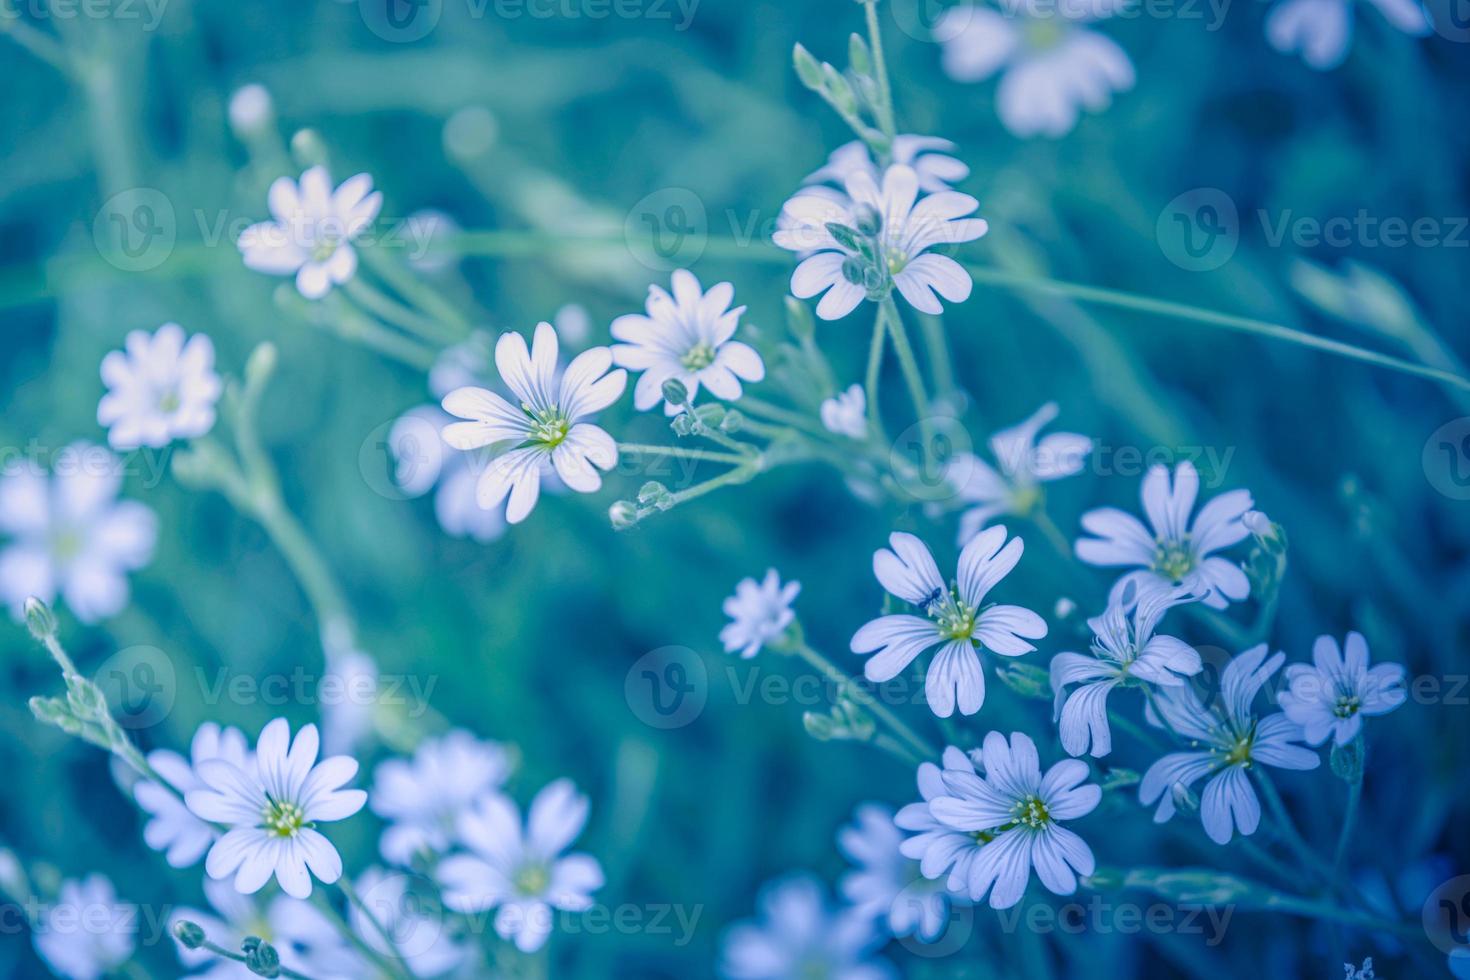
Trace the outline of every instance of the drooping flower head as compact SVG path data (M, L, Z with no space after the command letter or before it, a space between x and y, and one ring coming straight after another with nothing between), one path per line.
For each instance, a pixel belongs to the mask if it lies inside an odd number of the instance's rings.
M794 873L763 886L757 899L758 918L730 925L722 939L718 975L727 980L785 980L797 977L828 977L834 980L885 980L896 976L889 962L871 957L884 938L871 918L847 909L833 907L821 882L809 873Z
M1074 546L1079 560L1098 566L1138 566L1140 570L1125 573L1113 586L1109 601L1117 600L1131 584L1137 599L1156 590L1183 587L1203 598L1210 608L1225 609L1231 601L1241 601L1249 595L1249 581L1240 566L1214 553L1244 540L1250 534L1241 517L1254 506L1250 491L1234 490L1217 496L1204 505L1191 522L1200 482L1197 470L1187 459L1176 466L1171 484L1169 471L1162 465L1151 466L1142 483L1141 499L1150 527L1124 511L1109 507L1088 511L1081 519L1082 527L1096 538L1079 538Z
M215 827L191 813L180 794L205 787L194 770L206 761L217 758L227 760L243 770L250 767L248 747L243 732L233 727L223 727L207 721L197 729L191 742L189 759L169 749L157 749L149 753L147 762L170 786L165 786L150 780L140 780L132 789L139 807L152 816L144 827L144 838L149 847L164 852L167 862L174 868L189 867L200 860L219 835Z
M1251 705L1259 691L1280 668L1285 658L1282 652L1268 658L1268 647L1263 643L1237 655L1221 671L1219 692L1206 706L1189 684L1163 688L1153 703L1159 712L1148 711L1150 721L1185 739L1209 747L1205 750L1168 753L1150 766L1140 784L1140 802L1146 806L1158 801L1154 821L1164 823L1176 813L1176 794L1182 794L1199 779L1208 777L1200 802L1200 817L1207 835L1218 844L1228 843L1234 831L1250 836L1259 827L1260 802L1246 772L1256 763L1300 771L1318 767L1320 760L1317 754L1298 744L1303 737L1301 727L1280 712L1259 719Z
M861 385L853 384L844 391L824 400L820 406L820 417L823 425L828 431L854 439L866 439L870 433L865 392Z
M330 885L342 876L342 862L337 850L317 828L317 824L344 819L359 811L367 800L365 791L341 788L356 775L358 763L347 756L333 756L318 762L319 736L315 725L304 725L292 740L287 720L278 717L263 728L256 745L253 765L242 766L222 758L207 759L194 770L204 787L185 793L186 804L197 817L231 827L210 849L205 868L210 878L233 878L236 890L245 895L256 892L274 876L286 894L306 899L312 892L312 875Z
M908 303L922 312L942 313L939 297L958 303L970 297L972 279L954 259L929 251L933 247L973 241L988 231L986 220L968 217L980 206L972 196L948 190L919 197L918 175L908 166L892 165L883 173L881 185L865 171L858 170L845 179L845 195L801 193L788 200L782 211L782 226L772 238L779 247L808 254L793 273L790 289L801 299L824 293L816 312L827 321L847 316L863 299L881 300L896 288Z
M1279 703L1288 718L1303 728L1305 741L1312 746L1319 746L1331 736L1339 747L1348 744L1361 732L1363 717L1386 714L1403 704L1408 696L1404 689L1405 671L1404 665L1389 663L1369 667L1369 652L1366 640L1359 632L1349 632L1341 650L1332 635L1319 636L1313 646L1314 665L1294 664L1285 668L1289 689L1279 697Z
M97 980L122 966L133 955L138 927L138 907L120 902L112 884L104 875L94 873L82 879L69 879L63 882L55 900L44 907L33 934L33 942L37 953L54 973L69 980Z
M874 554L874 573L887 592L923 613L886 615L865 624L851 639L852 652L873 655L864 666L867 679L881 684L898 675L922 652L941 644L926 673L926 699L936 715L949 718L957 707L965 716L979 711L985 696L985 679L978 651L983 648L1004 656L1018 656L1036 649L1026 640L1045 637L1048 626L1036 612L1014 605L985 605L986 596L1017 564L1024 548L1020 537L1006 542L1007 530L997 525L976 536L960 553L957 580L948 584L942 579L930 549L916 536L900 532L890 536L890 549L881 549Z
M1273 6L1266 19L1265 32L1271 47L1284 54L1298 54L1306 65L1318 71L1326 71L1337 67L1345 60L1352 43L1354 10L1360 5L1356 0L1282 0ZM1415 0L1366 0L1391 26L1408 35L1421 37L1429 34L1432 26L1424 8Z
M634 405L640 411L648 411L664 400L663 383L677 379L687 391L687 404L693 404L702 384L715 397L732 402L742 394L741 381L758 382L766 375L761 355L748 345L733 339L745 307L728 308L733 298L733 286L725 281L703 292L698 280L688 270L675 270L672 279L672 294L656 285L650 285L645 314L628 314L617 318L611 325L612 336L622 342L611 347L614 364L630 370L643 372L634 388ZM665 402L665 414L672 416L682 411L682 406Z
M372 811L389 822L379 843L384 859L395 864L408 865L416 854L441 852L449 849L456 822L476 798L503 785L511 770L510 756L502 745L480 740L467 731L455 730L441 737L427 739L416 748L412 759L390 759L377 765L369 798Z
M919 189L927 194L946 191L970 175L970 167L951 154L957 151L955 144L943 138L901 133L893 139L890 149L892 163L911 167L917 176ZM864 172L875 184L881 180L881 173L868 145L863 140L853 140L832 151L825 165L809 175L805 182L810 185L831 184L840 187L855 173Z
M327 168L316 165L302 174L299 184L283 176L272 183L268 193L268 204L273 220L249 226L237 241L247 268L274 275L294 275L299 293L309 299L321 299L336 285L345 284L356 274L358 259L351 243L377 216L382 204L382 193L372 192L372 178L366 173L356 175L334 189Z
M763 646L779 638L796 618L791 606L802 588L798 581L781 582L776 569L770 568L761 582L748 577L737 584L735 593L724 600L723 611L732 620L720 631L720 639L727 653L740 652L742 658L748 659L755 656Z
M513 525L525 520L538 500L542 481L554 472L568 488L584 494L601 488L600 470L610 470L618 461L617 444L608 433L587 419L614 402L624 392L627 376L625 370L612 370L612 353L604 346L581 352L563 372L558 372L558 338L550 323L538 324L530 350L521 334L507 332L496 341L495 360L498 373L516 400L515 404L484 387L466 386L450 392L443 400L444 411L463 420L444 427L443 438L452 447L466 451L495 446L496 454L480 475L476 497L481 508L494 508L506 501L505 519Z
M215 405L223 389L214 368L214 350L210 337L199 333L185 340L184 330L175 323L167 323L152 334L137 329L126 335L124 350L109 352L101 362L101 377L109 390L98 403L97 423L109 428L108 441L115 450L130 450L144 446L159 448L178 438L192 438L206 434L213 426L216 418Z
M839 880L839 892L858 914L870 917L899 938L913 936L921 942L932 943L942 935L948 923L951 898L942 884L922 875L918 861L903 854L904 833L895 822L895 814L887 805L868 803L857 807L853 823L843 828L838 835L838 848L854 867Z

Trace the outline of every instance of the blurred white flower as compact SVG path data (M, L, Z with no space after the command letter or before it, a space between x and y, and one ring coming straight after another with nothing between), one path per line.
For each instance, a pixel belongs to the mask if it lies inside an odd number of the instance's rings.
M215 425L215 405L223 388L214 368L214 350L210 337L197 333L186 341L184 331L176 324L168 322L152 334L137 329L128 333L123 351L110 351L102 360L100 374L109 391L98 401L97 422L108 429L108 441L114 449L129 450L144 446L161 448L177 438L191 438L204 435Z
M1135 81L1134 67L1124 50L1105 35L1082 25L1110 14L1119 4L1098 0L1050 3L1045 0L1000 0L998 11L970 3L947 10L935 24L935 34L943 43L942 65L949 76L959 82L980 82L1001 71L996 97L999 119L1012 134L1022 138L1035 136L1062 137L1075 126L1080 110L1099 111L1109 106L1113 95L1131 89Z
M866 395L861 385L853 384L848 389L824 400L820 407L820 419L828 431L854 439L866 439L869 434L869 423L867 417Z
M896 824L893 810L884 804L868 803L857 806L853 823L843 828L838 835L838 848L854 867L839 880L839 892L858 914L871 917L897 937L915 936L921 942L932 943L942 935L948 923L950 898L942 884L930 880L922 874L918 862L903 854L904 834Z
M120 902L109 878L95 873L84 878L64 880L55 900L44 905L35 926L33 940L36 951L55 975L72 980L96 980L122 966L133 955L138 925L138 907Z
M376 765L369 799L372 811L388 823L379 842L383 858L393 864L408 865L416 854L448 850L457 819L480 794L501 788L512 769L508 751L497 743L480 740L467 731L455 730L441 737L427 739L417 746L411 759L391 759Z
M791 606L801 589L801 583L793 581L782 584L776 569L770 568L761 582L748 577L737 584L735 593L724 600L722 610L732 620L720 631L720 639L727 653L739 652L744 659L754 657L764 645L778 638L796 618Z
M144 567L151 559L157 535L157 520L153 511L138 502L117 500L123 477L121 460L104 448L77 442L56 455L55 472L50 476L30 460L13 463L0 474L0 533L13 539L0 552L0 594L18 621L22 618L25 600L32 595L51 605L59 592L79 620L90 623L114 615L125 607L130 593L126 573Z
M201 884L211 910L177 906L169 918L170 928L183 919L201 927L211 942L231 950L239 950L246 937L255 936L269 942L278 952L281 967L324 979L368 976L370 967L335 925L314 903L280 894L269 899L263 914L254 897L238 893L228 882L205 878ZM189 949L177 943L178 960L191 971L187 976L212 980L251 980L255 975L242 963L221 958L205 949Z
M1369 668L1369 651L1366 640L1359 632L1349 632L1341 649L1331 635L1318 636L1313 647L1314 665L1296 664L1287 667L1285 675L1289 688L1278 696L1278 703L1288 718L1303 728L1305 742L1318 747L1331 736L1337 746L1347 745L1360 733L1363 717L1386 714L1401 706L1408 699L1404 686L1406 671L1402 664L1386 663Z
M581 853L563 854L585 827L589 805L587 797L578 793L570 780L560 779L541 790L532 802L523 828L516 804L500 793L483 794L457 821L457 836L471 853L456 853L441 861L434 874L443 889L444 903L452 910L469 914L495 908L494 928L503 939L512 940L522 952L534 952L546 942L553 924L553 909L582 912L593 905L591 895L605 883L601 867L594 857Z
M908 303L924 313L942 313L939 296L956 303L970 297L972 279L954 259L928 251L931 247L972 241L984 235L989 227L983 219L967 218L980 204L971 196L948 190L918 198L918 176L912 168L894 164L883 173L881 188L866 171L855 171L845 182L846 198L836 194L798 193L786 202L773 242L783 248L807 255L794 271L791 282L792 294L803 299L826 293L816 307L818 316L828 320L843 318L865 299L881 300L895 287Z
M1298 54L1306 65L1321 72L1340 66L1347 55L1352 42L1354 9L1358 6L1357 0L1280 0L1268 13L1265 25L1266 36L1272 47L1284 54ZM1394 28L1412 36L1425 36L1433 29L1424 8L1414 0L1366 0Z
M483 508L494 508L506 501L505 516L510 524L520 523L529 515L538 500L542 481L554 472L572 491L592 493L601 487L600 470L610 470L618 461L617 443L605 430L585 420L617 400L626 386L626 371L611 369L613 356L607 347L595 347L578 355L562 373L557 370L558 340L554 327L544 322L537 326L530 351L520 333L505 333L496 343L495 360L499 375L517 399L517 406L486 388L470 386L451 391L443 400L444 411L466 421L446 425L441 435L452 448L468 451L493 445L498 452L478 477L477 502Z
M242 86L234 92L229 101L227 113L231 128L238 138L244 138L264 131L271 125L274 117L273 101L269 92L263 85L253 83Z
M722 939L718 975L729 980L784 980L801 977L827 977L836 980L884 980L897 976L889 962L871 957L885 938L870 917L831 905L823 885L811 874L796 873L766 884L757 898L757 919L731 925Z
M940 821L929 807L934 799L947 795L943 773L952 770L975 775L982 760L979 749L966 753L954 746L947 746L942 755L942 767L926 761L919 765L915 779L923 800L905 805L894 818L895 827L913 833L900 844L901 854L919 862L920 873L929 880L947 876L946 889L952 898L967 901L964 897L971 863L983 844L974 834L959 831Z
M379 692L379 669L374 659L366 653L348 646L338 647L328 647L325 657L325 669L318 685L318 697L322 724L321 739L322 749L328 756L351 754L374 734Z
M639 411L648 411L664 400L663 384L672 378L681 382L687 391L687 404L693 404L701 384L720 400L735 401L742 395L741 381L758 382L766 376L761 355L748 345L733 339L745 306L730 309L734 287L728 282L718 283L705 292L694 274L682 269L672 273L672 295L657 285L650 285L645 314L629 314L618 317L611 325L611 335L622 343L612 345L613 361L620 367L643 372L635 385L634 404ZM665 415L677 415L684 407L665 402Z
M465 962L470 949L446 927L441 909L432 895L423 894L416 886L427 881L403 873L370 868L356 878L355 887L361 901L350 906L350 921L353 929L364 943L380 955L395 957L403 962L412 976L421 978L442 977Z
M294 275L299 292L308 299L319 299L354 276L358 259L351 243L377 216L382 204L382 194L372 191L372 177L364 173L353 176L334 190L327 168L316 165L302 174L299 185L285 176L273 182L268 193L268 205L274 220L251 225L237 239L246 266L254 270L277 275Z
M330 885L342 876L342 862L336 849L315 825L347 818L362 808L367 794L361 790L341 788L357 774L358 762L346 756L331 756L318 763L319 737L315 725L305 725L292 740L287 719L277 717L263 728L255 748L254 766L243 767L221 758L203 761L194 771L205 787L187 792L184 798L190 810L200 818L231 827L210 849L205 870L212 879L234 878L234 886L241 894L253 894L274 876L286 894L304 899L312 893L312 875Z
M133 786L133 794L140 808L152 816L144 826L144 838L149 847L164 852L168 863L175 868L189 867L199 861L219 835L212 825L193 814L185 804L181 794L204 787L194 770L206 760L219 758L230 762L243 770L251 767L245 736L239 729L207 722L200 725L192 738L189 759L169 749L158 749L148 753L147 762L169 786L142 779Z
M970 169L965 163L950 154L958 150L954 143L942 138L908 134L895 136L890 149L891 163L910 166L917 175L919 189L927 194L945 191L969 176ZM881 180L881 174L867 144L861 140L853 140L839 147L830 154L825 165L808 176L805 183L844 185L850 176L858 172L866 173L875 184Z

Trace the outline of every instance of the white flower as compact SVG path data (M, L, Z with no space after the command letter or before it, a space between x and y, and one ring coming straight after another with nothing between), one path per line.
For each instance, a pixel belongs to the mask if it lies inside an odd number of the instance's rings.
M950 717L957 706L965 716L979 711L985 697L985 681L978 650L984 648L1010 658L1036 649L1025 640L1045 637L1048 626L1037 613L1015 605L984 605L987 593L1017 565L1024 547L1020 537L1006 543L1007 528L997 525L976 536L959 554L957 581L946 585L926 544L909 533L894 533L890 538L890 549L876 551L873 562L875 576L889 593L919 610L923 615L902 614L881 616L860 628L850 641L853 653L874 654L864 667L867 680L883 684L903 671L919 654L938 644L943 644L927 668L925 690L930 708L940 717Z
M737 584L735 593L724 600L722 610L732 621L720 630L720 639L727 653L739 652L745 660L754 657L763 646L779 638L794 620L795 615L790 607L801 590L800 582L792 581L782 584L776 569L770 568L761 582L748 577Z
M855 439L867 439L869 432L865 391L861 385L853 384L846 390L824 400L820 407L820 419L828 431Z
M433 896L422 894L418 884L427 882L399 872L386 872L378 868L370 868L358 877L354 885L361 900L350 908L350 923L360 939L377 953L402 959L413 977L440 977L464 964L469 950L445 925L442 912Z
M801 253L813 252L798 265L791 279L792 294L805 299L826 292L816 309L822 319L835 320L849 314L864 298L881 299L894 287L919 311L936 314L942 312L939 295L954 303L968 299L973 285L968 274L954 259L928 251L931 247L972 241L984 235L989 227L983 219L966 218L980 206L973 197L949 190L918 198L918 176L910 166L892 165L883 173L881 189L870 174L857 170L845 180L846 199L834 194L800 193L788 200L782 210L782 225L772 237L777 246ZM833 236L832 227L841 225L844 242Z
M44 905L33 935L34 948L54 974L69 980L96 980L123 965L133 954L138 923L138 907L119 902L112 883L102 874L92 874L82 879L64 881L54 902Z
M168 322L151 335L141 330L130 331L125 340L125 350L108 352L101 364L101 377L109 390L98 403L97 423L109 428L108 440L113 449L129 450L144 446L161 448L177 438L191 438L204 435L215 425L215 404L223 388L214 370L214 350L210 337L197 333L186 341L183 329L176 324Z
M1084 530L1098 537L1077 539L1075 549L1078 559L1097 566L1142 566L1142 570L1125 573L1112 588L1109 601L1115 601L1132 583L1136 599L1156 590L1185 586L1211 608L1222 609L1249 596L1249 581L1238 565L1213 553L1236 544L1250 535L1241 518L1254 505L1249 490L1235 490L1220 495L1208 502L1190 522L1199 489L1199 475L1191 462L1182 460L1174 470L1172 486L1168 469L1162 465L1151 466L1141 486L1142 503L1152 531L1131 515L1112 507L1090 510L1080 519Z
M534 952L544 944L552 928L553 910L583 911L592 906L591 894L605 884L602 869L594 858L584 853L562 854L585 827L589 805L586 797L578 793L570 780L560 779L541 790L532 802L524 829L515 803L499 793L485 794L457 820L457 835L472 853L457 853L443 860L435 870L447 907L465 914L497 908L494 924L498 936L513 941L522 952Z
M242 138L264 132L271 125L274 115L273 100L269 92L263 85L253 83L242 86L231 95L227 111L230 126L236 135Z
M553 471L572 491L592 493L602 486L599 471L611 469L618 460L617 444L608 433L585 419L616 401L626 386L626 371L609 371L613 358L607 347L592 348L578 355L558 378L558 340L553 326L544 322L537 326L530 351L521 334L504 333L496 343L495 360L499 375L517 399L516 406L488 389L470 386L451 391L443 400L444 411L466 421L449 424L443 431L443 440L456 449L473 450L488 446L514 446L496 455L479 477L477 502L487 509L507 500L505 516L510 524L521 523L536 505L542 480Z
M335 847L316 828L317 823L341 820L359 811L367 800L365 791L340 788L356 775L358 764L347 756L334 756L317 763L319 739L315 725L305 725L292 740L287 720L278 718L265 725L257 741L253 766L240 766L221 758L204 761L194 771L205 787L185 793L186 805L200 818L231 827L210 849L205 865L208 876L219 879L234 877L234 888L244 895L256 892L274 875L285 894L304 899L312 893L312 874L328 885L342 877L342 861Z
M1260 821L1260 804L1246 772L1256 763L1296 770L1316 769L1320 761L1315 753L1295 743L1302 739L1302 728L1279 712L1258 720L1251 706L1256 694L1284 663L1284 653L1267 658L1268 647L1262 644L1235 656L1221 672L1218 694L1206 706L1187 684L1163 689L1153 703L1160 713L1148 710L1148 720L1208 750L1170 753L1149 766L1140 784L1139 801L1146 806L1159 801L1154 820L1162 824L1175 814L1176 798L1202 777L1209 777L1200 800L1200 817L1207 835L1218 844L1229 843L1234 829L1244 836L1254 833Z
M741 381L758 382L766 376L761 355L748 345L733 339L745 307L728 308L733 299L733 286L727 282L718 283L705 293L694 275L682 269L672 273L672 295L656 285L650 285L645 315L632 313L618 317L611 325L611 335L622 343L612 346L613 361L620 367L643 372L634 389L635 408L646 412L663 400L663 383L672 379L680 381L688 391L687 404L693 404L701 384L720 400L735 401L742 395ZM665 402L665 415L677 415L684 407Z
M456 820L481 794L501 788L511 770L510 758L504 747L494 742L481 741L468 732L456 729L441 737L424 740L415 750L412 759L390 759L376 766L370 797L370 809L389 823L382 835L379 847L385 860L395 864L408 865L417 853L445 851L449 848Z
M1407 695L1404 689L1405 671L1403 665L1390 663L1369 667L1369 651L1365 638L1357 632L1349 632L1341 651L1336 640L1328 635L1318 636L1313 647L1314 666L1295 664L1287 667L1285 675L1290 689L1281 694L1278 701L1286 716L1303 728L1305 741L1312 746L1319 746L1331 736L1339 747L1348 744L1361 730L1363 717L1386 714L1404 703Z
M164 852L168 863L175 868L188 867L198 862L219 835L214 827L190 812L180 794L205 787L194 772L196 768L208 759L224 759L243 769L249 768L248 750L244 734L235 727L222 728L213 722L206 722L197 729L191 742L189 760L172 750L160 749L148 753L147 762L169 786L143 779L134 785L133 794L139 806L152 817L144 826L144 838L149 847Z
M920 190L927 193L946 191L969 175L971 169L960 160L948 154L958 150L954 143L942 138L908 134L895 136L890 149L891 162L911 167L916 173ZM807 184L831 183L841 187L852 174L864 171L875 184L882 177L867 144L861 140L853 140L839 147L830 154L826 164L806 177Z
M0 553L0 598L9 604L17 620L22 618L25 599L32 596L53 605L58 591L79 620L90 623L116 614L127 604L129 589L126 573L144 567L151 559L157 534L157 520L152 510L137 502L116 500L123 477L121 461L106 449L77 442L58 454L51 477L29 460L11 464L0 475L0 534L13 538Z
M1085 436L1067 432L1050 434L1038 440L1039 431L1058 415L1058 406L1049 401L1019 425L993 433L988 443L999 470L970 453L955 454L948 465L946 475L963 500L976 505L962 514L958 541L962 546L996 517L1004 514L1026 516L1042 501L1041 484L1076 474L1082 470L1085 458L1092 448L1092 441Z
M951 8L936 21L935 34L943 43L942 65L949 76L959 82L980 82L1002 71L996 97L999 119L1013 135L1024 138L1039 135L1055 138L1065 135L1076 125L1080 110L1099 111L1109 106L1113 95L1131 89L1135 81L1134 67L1124 50L1100 32L1079 25L1109 14L1112 4L1083 0L1055 5L1038 0L1000 0L999 11L971 4Z
M327 648L324 671L318 689L322 727L321 734L321 749L329 756L351 754L375 733L379 699L379 668L371 656L348 645L324 644Z
M830 906L823 884L810 874L796 873L765 885L757 898L758 919L734 924L724 934L718 974L727 980L785 980L802 977L823 977L835 980L884 980L897 976L889 962L871 957L884 938L870 917Z
M1268 13L1265 25L1266 36L1272 47L1284 54L1299 54L1305 64L1316 70L1324 71L1336 68L1344 61L1351 45L1353 30L1353 9L1359 5L1353 0L1281 0ZM1414 0L1366 0L1396 29L1412 36L1426 36L1432 26L1423 7Z
M839 892L858 914L870 917L883 924L896 937L914 936L921 942L932 943L942 935L948 923L950 899L943 886L931 881L922 874L918 862L903 854L904 834L896 824L894 812L885 805L870 803L858 806L853 824L842 829L838 836L838 848L854 867L839 882Z
M986 769L984 777L953 767L941 773L946 793L929 801L930 812L944 825L977 836L982 844L967 863L965 885L970 899L978 902L989 892L989 905L997 910L1011 907L1021 900L1033 867L1044 886L1056 895L1070 895L1076 891L1077 875L1092 875L1096 866L1090 847L1076 834L1059 823L1087 815L1101 800L1101 787L1085 782L1090 772L1086 764L1073 758L1056 763L1042 776L1035 744L1023 733L1012 733L1009 743L998 731L987 734L980 752Z
M314 166L302 174L299 185L285 176L274 181L268 191L268 205L274 220L249 226L239 237L238 244L247 268L275 275L294 275L299 292L308 299L321 299L336 285L347 283L357 271L357 255L351 243L377 216L382 204L382 193L372 192L372 177L366 173L355 175L333 190L331 178L325 166Z
M274 945L282 967L324 980L343 980L370 975L368 965L334 924L315 904L284 895L274 895L262 913L253 897L239 894L228 882L205 878L202 885L211 910L179 906L169 917L170 928L183 919L202 927L210 941L229 950L238 950L247 936L256 936ZM192 971L188 976L213 980L249 980L255 975L241 962L223 959L204 949L192 950L178 944L179 961Z
M1094 637L1091 656L1068 652L1058 653L1050 663L1050 680L1055 695L1054 716L1059 722L1059 733L1064 749L1074 757L1090 750L1094 757L1106 756L1112 747L1106 699L1114 687L1131 683L1175 687L1202 670L1203 663L1196 649L1174 637L1153 633L1167 609L1199 598L1183 590L1155 592L1135 604L1130 618L1126 601L1110 603L1103 615L1087 620ZM1069 694L1067 685L1081 684Z

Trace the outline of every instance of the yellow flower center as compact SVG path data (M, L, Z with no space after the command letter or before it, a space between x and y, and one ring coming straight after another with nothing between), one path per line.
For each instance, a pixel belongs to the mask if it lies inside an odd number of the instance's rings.
M715 358L716 353L712 345L705 341L701 340L688 350L680 359L681 364L689 371L699 371L711 365Z
M274 835L283 838L292 838L307 824L303 808L293 802L283 801L267 803L262 815L262 821L264 828Z
M1046 805L1040 798L1034 795L1030 795L1018 801L1012 808L1012 814L1018 825L1033 829L1040 829L1051 822L1052 818Z

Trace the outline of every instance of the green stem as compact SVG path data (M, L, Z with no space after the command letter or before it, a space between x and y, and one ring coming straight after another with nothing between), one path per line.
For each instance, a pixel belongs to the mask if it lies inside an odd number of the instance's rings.
M883 427L879 402L879 388L886 330L881 308L875 316L865 373L864 388L870 429L876 441L887 444L887 437Z
M77 76L77 69L61 45L54 39L23 21L10 1L0 2L0 35L8 35L31 54L70 77Z
M401 980L413 980L412 975L399 964L396 957L391 958L384 955L367 943L336 909L321 890L314 890L312 896L316 904L347 941L388 976ZM376 919L359 906L359 909L370 922L377 923ZM394 948L390 942L389 949ZM350 894L348 900L352 901Z
M810 417L782 407L774 405L752 396L744 396L735 407L744 412L787 424L820 438L830 439L833 435Z
M1304 863L1311 866L1320 875L1330 874L1331 870L1322 859L1313 851L1300 834L1293 821L1271 779L1261 766L1255 765L1251 769L1285 841Z
M920 314L918 318L931 373L933 377L937 394L941 396L950 394L956 389L956 383L949 348L944 332L941 318L936 315Z
M734 465L742 465L748 462L749 454L739 454L700 449L646 444L619 443L618 448L620 453L678 458L728 463Z
M346 897L350 905L356 908L362 916L368 922L387 950L393 951L398 948L383 923L368 909L359 896L349 877L344 874L338 881L338 886ZM379 957L393 974L405 980L413 980L413 975L396 953Z
M209 940L205 941L199 948L203 949L221 958L245 964L247 960L243 954L230 951ZM295 980L314 980L310 976L290 968L282 966L279 969L279 976Z
M933 448L930 443L931 404L927 395L915 355L899 313L890 294L880 302L880 313L885 320L919 423L925 434L925 451L930 452Z
M397 292L431 317L450 325L453 329L449 332L454 339L461 339L469 334L471 329L470 322L454 304L446 299L435 289L425 283L391 256L380 254L378 248L360 248L359 252L365 263Z
M345 294L359 304L363 310L390 324L397 326L434 346L442 346L453 343L462 336L458 331L445 329L432 319L423 316L396 301L371 285L361 276L355 276L343 286Z
M1359 770L1358 778L1349 785L1349 793L1341 830L1334 853L1333 866L1333 881L1339 884L1343 884L1344 863L1358 813L1362 792L1362 774Z
M877 0L863 0L865 8L866 22L870 46L874 63L879 103L876 109L878 123L891 146L896 134L895 114L877 10Z
M939 759L939 752L875 697L865 696L849 675L803 641L798 641L791 650L839 686L851 690L858 695L855 699L860 705L869 710L881 721L919 753L921 759Z

